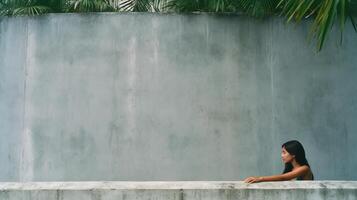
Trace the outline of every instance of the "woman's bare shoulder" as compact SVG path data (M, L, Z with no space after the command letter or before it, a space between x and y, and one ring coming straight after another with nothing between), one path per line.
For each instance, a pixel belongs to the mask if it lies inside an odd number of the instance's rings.
M301 177L303 177L302 180L313 180L313 174L309 166L305 165L299 167L300 169L301 170L305 172L305 174Z
M304 165L297 167L292 170L295 171L303 171L307 172L311 170L310 169L309 166L305 165Z

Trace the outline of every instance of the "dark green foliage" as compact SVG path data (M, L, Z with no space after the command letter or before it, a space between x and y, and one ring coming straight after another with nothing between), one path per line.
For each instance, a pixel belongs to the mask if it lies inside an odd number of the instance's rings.
M38 0L0 0L0 15L5 15L9 16L16 15L37 15L54 11L49 4L52 2L50 1L46 2Z
M107 2L109 1L103 0L67 0L63 9L66 12L98 12L111 11L115 11L114 7Z

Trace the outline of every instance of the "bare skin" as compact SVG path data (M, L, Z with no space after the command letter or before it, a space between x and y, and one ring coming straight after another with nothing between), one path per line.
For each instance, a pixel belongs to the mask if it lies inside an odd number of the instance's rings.
M259 182L278 181L287 181L302 176L304 180L311 180L312 178L312 174L309 167L305 165L301 166L300 164L296 162L295 157L295 156L288 153L285 149L286 148L282 148L282 154L281 152L282 161L285 163L291 163L294 169L290 172L284 173L284 174L268 176L254 177L249 177L245 179L244 180L245 183L255 183Z

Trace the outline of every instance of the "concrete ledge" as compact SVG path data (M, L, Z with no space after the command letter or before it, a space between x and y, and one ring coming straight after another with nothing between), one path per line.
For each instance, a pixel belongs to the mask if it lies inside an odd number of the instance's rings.
M218 200L239 199L299 199L312 199L316 200L329 199L357 200L357 181L296 181L274 182L268 182L252 184L246 184L240 181L178 181L176 182L30 182L22 183L14 182L0 183L0 200L87 200L125 200L130 199L161 200L181 200L185 199L190 200L214 199Z

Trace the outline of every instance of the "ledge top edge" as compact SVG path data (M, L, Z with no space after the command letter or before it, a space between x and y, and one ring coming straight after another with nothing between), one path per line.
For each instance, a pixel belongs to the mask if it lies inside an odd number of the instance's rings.
M276 189L282 190L287 189L357 189L357 181L291 181L267 182L248 184L241 181L94 181L80 181L76 182L0 182L0 190L147 190L151 189L158 190L173 190L206 189L263 189L261 190L267 189L271 190Z

